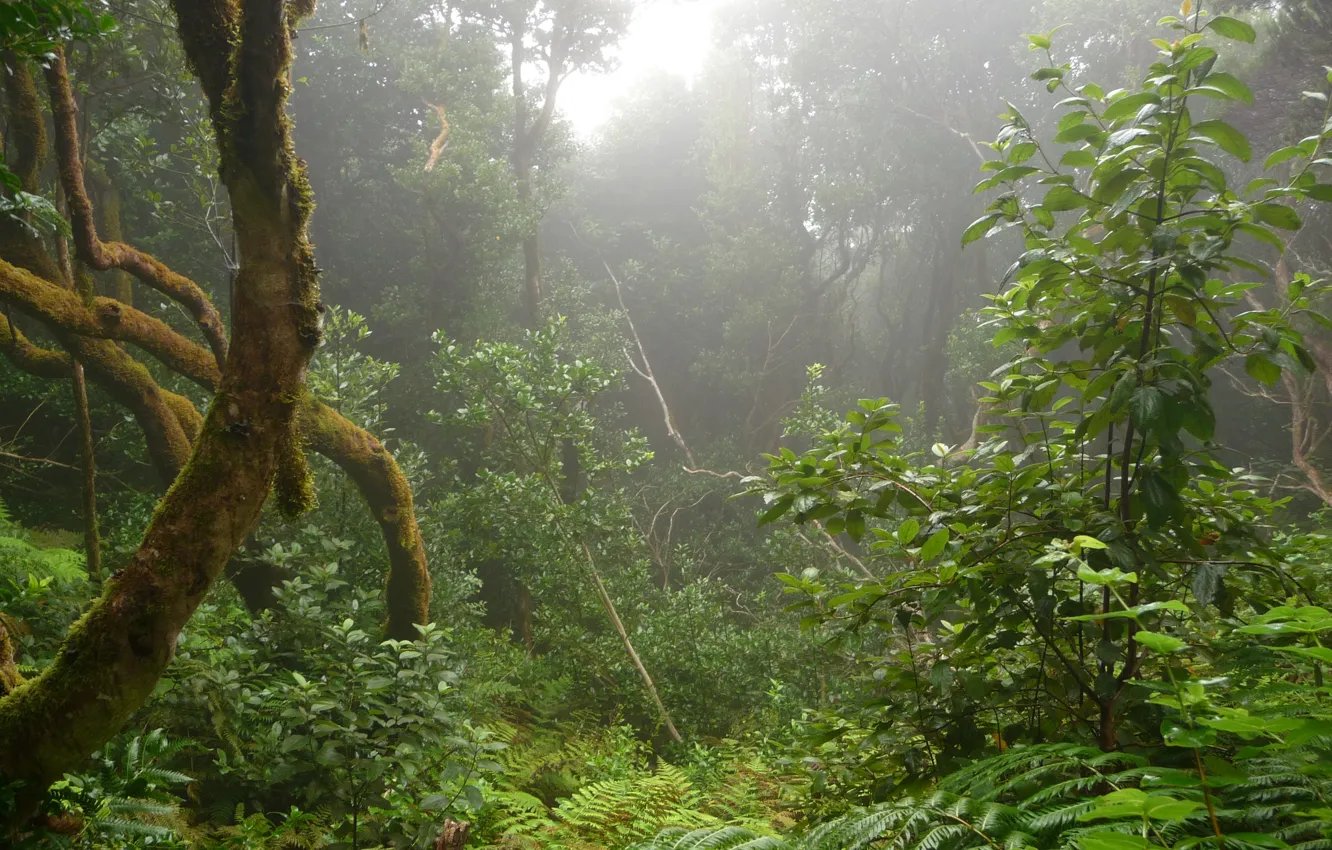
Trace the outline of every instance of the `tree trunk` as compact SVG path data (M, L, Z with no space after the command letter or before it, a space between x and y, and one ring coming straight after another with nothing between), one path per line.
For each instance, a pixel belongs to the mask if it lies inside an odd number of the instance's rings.
M18 817L26 817L47 786L109 740L147 699L173 657L178 634L257 519L278 466L278 445L288 442L307 364L316 339L308 330L318 322L316 272L306 230L312 203L303 165L293 154L285 106L291 57L290 26L282 0L249 0L231 5L200 0L174 0L184 50L209 100L219 146L222 177L230 194L241 259L236 285L234 336L219 389L187 463L154 514L141 545L126 567L105 583L102 595L71 630L54 662L35 679L24 682L0 701L0 780L23 782ZM62 52L56 51L49 72L56 125L61 129L60 178L76 218L91 222L79 155L74 108Z
M511 70L515 115L512 159L518 200L525 206L530 205L533 193L532 185L533 157L538 140L534 136L530 119L522 68L526 60L522 18L516 18L510 22ZM523 240L524 269L523 324L531 330L540 326L543 295L538 234L539 222L533 221L531 232Z
M444 822L441 833L435 843L435 850L463 850L467 843L470 831L470 824L466 822L460 822L449 819Z
M85 377L82 365L76 362L72 366L72 385L80 444L82 475L82 504L87 574L95 577L101 574L100 536L97 516L95 443L92 430Z

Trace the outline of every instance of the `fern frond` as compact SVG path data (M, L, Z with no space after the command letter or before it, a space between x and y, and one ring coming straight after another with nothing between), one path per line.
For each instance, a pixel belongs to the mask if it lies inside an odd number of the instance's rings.
M736 827L724 827L716 830L701 830L667 829L648 841L635 845L634 850L793 850L792 845L782 839L771 836L760 836L748 830Z

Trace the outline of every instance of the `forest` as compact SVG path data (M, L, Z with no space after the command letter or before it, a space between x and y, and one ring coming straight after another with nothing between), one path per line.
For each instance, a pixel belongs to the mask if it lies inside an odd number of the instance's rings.
M1332 850L1332 505L1332 7L1314 0L4 0L0 19L0 847L240 850Z

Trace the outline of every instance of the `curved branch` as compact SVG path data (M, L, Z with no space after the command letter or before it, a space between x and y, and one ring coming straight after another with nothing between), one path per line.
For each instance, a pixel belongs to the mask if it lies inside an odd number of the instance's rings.
M22 371L40 377L55 379L70 378L73 362L67 353L40 347L30 342L26 337L13 323L9 316L0 311L0 351Z
M175 399L186 400L160 388L146 367L110 340L88 338L53 329L54 336L84 367L86 375L104 389L117 401L129 409L144 432L150 459L163 481L174 481L190 459L191 445L186 426L181 419Z
M209 390L215 390L221 380L221 373L209 352L178 334L165 323L134 308L110 298L96 297L87 306L73 290L61 287L0 259L0 294L16 307L55 329L85 337L125 341L142 348L169 368Z
M190 444L197 439L202 421L190 400L157 387L142 366L114 346L97 345L102 337L127 341L153 353L168 367L214 392L222 381L205 349L186 340L164 323L111 299L96 298L90 310L76 296L0 259L0 295L4 295L73 346L97 381L134 411L152 447L160 441L165 448L156 463L164 481L171 482L183 466ZM389 612L388 635L396 639L415 639L415 624L427 622L430 580L409 483L381 442L331 409L311 398L302 406L301 422L314 450L335 462L353 480L382 529L390 564L386 593ZM56 354L27 343L28 355L46 361ZM65 358L60 367L68 371L69 361Z
M387 636L394 639L413 640L419 636L414 626L429 621L430 580L423 543L415 515L410 485L390 453L379 440L329 407L308 397L300 411L300 427L311 448L334 462L353 480L382 530L390 562L386 591L388 613Z
M77 132L77 111L69 81L63 51L57 49L46 72L52 107L59 180L68 203L77 256L89 267L98 271L118 269L129 273L144 283L180 304L193 316L211 349L219 369L225 366L228 350L226 332L220 315L200 287L185 276L176 273L151 256L121 242L102 242L98 237L91 203L85 185Z

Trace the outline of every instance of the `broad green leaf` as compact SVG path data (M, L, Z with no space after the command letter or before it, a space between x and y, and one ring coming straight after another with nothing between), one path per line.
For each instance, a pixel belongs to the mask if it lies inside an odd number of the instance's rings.
M1268 156L1264 164L1264 168L1268 169L1294 158L1305 155L1303 151L1299 146L1289 146L1277 150Z
M907 519L901 523L896 533L896 537L898 541L902 546L906 546L912 543L916 538L919 533L920 526L918 521L914 519Z
M1194 574L1191 586L1194 596L1201 605L1211 605L1225 594L1224 580L1227 570L1226 565L1206 563L1199 565Z
M1214 89L1230 99L1238 100L1248 104L1253 103L1253 95L1249 88L1241 81L1232 75L1222 72L1215 72L1208 75L1199 86L1189 90L1191 92L1208 89Z
M1064 185L1059 185L1052 188L1041 202L1044 208L1053 212L1073 210L1087 205L1088 201L1086 197L1071 187Z
M1246 43L1253 43L1256 38L1256 33L1253 27L1245 22L1229 16L1219 15L1208 21L1205 27L1226 38Z
M1113 567L1102 570L1095 570L1083 564L1078 570L1077 574L1080 581L1099 586L1104 586L1126 584L1136 584L1138 580L1137 572L1123 572L1118 567Z
M1149 104L1157 104L1161 103L1161 96L1153 92L1142 92L1122 97L1116 100L1107 107L1102 114L1102 121L1113 122L1136 115L1143 106Z
M961 243L963 247L984 237L997 223L1004 218L1004 214L1000 212L991 212L972 223L964 232Z
M1079 168L1092 167L1096 165L1097 160L1095 155L1092 151L1084 149L1067 151L1061 158L1060 163L1066 167Z
M1269 203L1267 204L1257 204L1250 208L1255 220L1265 224L1291 231L1300 230L1302 222L1297 212L1292 208L1282 204Z
M1133 395L1138 383L1138 376L1136 370L1129 370L1124 373L1115 384L1108 401L1109 410L1112 414L1116 414L1125 409Z
M1196 811L1202 808L1203 804L1192 800L1184 800L1163 796L1154 795L1149 798L1144 807L1144 815L1153 820L1181 820Z
M1080 850L1146 850L1150 846L1148 841L1141 836L1107 831L1086 834L1078 836L1076 840Z
M845 523L845 530L852 540L858 542L864 537L866 526L866 521L862 511L858 510L853 510L847 513Z
M1156 386L1143 386L1135 389L1129 403L1129 408L1134 421L1142 428L1150 428L1161 416L1165 409L1166 397Z
M1191 136L1209 138L1225 151L1243 161L1247 162L1251 157L1251 147L1245 135L1225 122L1218 120L1208 120L1194 124L1190 131Z
M1313 647L1302 647L1291 646L1287 647L1273 647L1275 650L1308 658L1327 664L1332 664L1332 648L1319 646Z
M1104 550L1108 548L1105 543L1093 537L1086 535L1076 535L1073 541L1076 546L1082 549Z
M1256 352L1247 356L1245 360L1245 371L1256 380L1265 385L1272 386L1280 379L1282 370L1266 353Z
M1139 629L1134 635L1134 640L1146 648L1163 655L1176 653L1187 648L1187 644L1176 637Z
M930 561L942 553L950 538L950 531L946 528L937 531L929 537L925 543L921 548L919 556L922 561Z
M1185 298L1174 295L1168 295L1163 300L1170 313L1182 324L1192 328L1197 325L1197 313L1192 302Z

